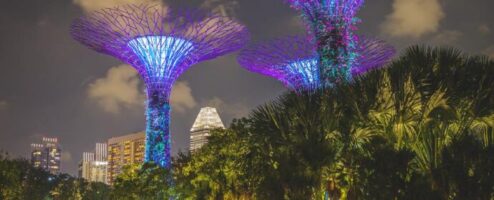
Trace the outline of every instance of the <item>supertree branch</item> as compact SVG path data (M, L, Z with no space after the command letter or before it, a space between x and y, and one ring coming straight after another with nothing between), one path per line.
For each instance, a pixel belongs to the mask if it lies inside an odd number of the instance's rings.
M94 50L117 58L133 66L139 73L146 85L147 91L147 133L145 161L152 161L164 167L169 167L170 161L170 145L169 120L170 108L169 101L171 89L177 78L193 64L220 56L239 49L248 41L249 34L244 26L233 20L213 14L206 13L198 10L174 10L156 5L140 4L142 5L129 5L101 10L75 20L71 28L71 34L74 39Z
M289 89L297 92L314 89L318 87L319 82L318 61L314 58L317 58L317 54L315 50L315 46L307 38L307 36L291 36L267 42L251 45L242 50L238 57L239 64L250 71L274 78L282 82Z
M312 91L326 86L324 81L320 79L320 68L319 55L313 41L310 37L304 36L292 36L252 45L251 45L242 50L238 58L238 62L245 68L250 71L274 78L282 82L287 88L298 93ZM394 56L395 52L394 48L383 41L361 37L362 38L355 48L355 61L353 64L351 72L353 76L361 75L370 70L382 66Z
M368 71L382 67L387 63L395 56L396 52L395 48L391 45L382 40L370 38L365 38L367 37L360 36L360 40L356 50L358 52L358 56L351 70L352 76L365 74Z

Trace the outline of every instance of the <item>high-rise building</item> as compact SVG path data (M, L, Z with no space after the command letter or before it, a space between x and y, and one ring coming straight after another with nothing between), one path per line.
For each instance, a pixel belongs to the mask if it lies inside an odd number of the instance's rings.
M52 138L42 137L42 144L31 144L31 162L34 167L40 168L44 170L53 174L57 174L60 173L61 167L61 148L58 142L58 138Z
M107 170L108 166L107 155L107 143L96 143L96 149L95 153L89 152L83 152L83 158L79 165L79 177L83 178L91 182L98 182L107 183Z
M210 134L211 130L215 129L220 128L224 129L224 126L218 113L216 108L210 107L203 107L200 111L190 131L190 151L193 152L200 148L207 143L207 138Z
M107 176L108 184L112 184L115 179L122 171L122 167L133 164L140 164L144 161L145 145L146 134L143 132L136 133L119 137L110 138L108 141L108 172Z
M91 164L94 160L94 153L87 152L83 152L83 157L80 163L79 164L79 177L88 180L90 180L91 174Z

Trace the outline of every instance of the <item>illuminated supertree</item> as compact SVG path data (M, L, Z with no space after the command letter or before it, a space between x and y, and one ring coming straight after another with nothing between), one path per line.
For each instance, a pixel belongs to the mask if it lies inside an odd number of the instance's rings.
M250 71L275 78L282 82L285 86L291 90L298 92L305 90L311 90L317 88L319 83L319 74L317 66L318 62L315 58L317 57L314 45L304 37L297 36L293 37L287 37L268 42L250 45L242 50L237 58L240 65Z
M325 84L330 85L336 82L351 80L353 68L356 67L357 58L360 58L359 51L359 37L353 33L357 29L356 25L361 21L355 16L363 4L364 0L285 0L293 8L301 12L309 32L315 40L319 56L321 78Z
M133 66L141 76L147 88L147 108L146 143L145 162L152 161L167 169L170 165L170 157L171 141L169 129L170 109L169 99L172 86L179 76L192 65L204 60L211 59L237 50L247 43L249 35L245 27L233 20L217 15L205 13L195 10L172 10L156 5L130 5L102 10L77 19L71 27L71 33L74 39L96 51L113 56Z
M306 91L313 91L322 87L320 78L319 63L319 57L314 44L312 40L305 36L296 36L292 37L287 37L259 44L251 45L242 50L238 58L238 62L245 68L250 71L275 78L282 82L287 88L298 93ZM382 65L390 59L394 54L394 48L379 40L362 38L356 46L355 50L358 55L353 63L354 66L350 72L354 76L360 75L378 66Z

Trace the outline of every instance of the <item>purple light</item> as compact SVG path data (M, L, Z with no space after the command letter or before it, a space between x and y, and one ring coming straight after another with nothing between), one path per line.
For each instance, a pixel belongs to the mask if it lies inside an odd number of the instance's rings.
M383 40L368 38L361 36L360 42L359 42L357 50L358 54L358 59L356 59L355 63L351 70L352 75L356 76L357 75L362 75L371 70L379 68L383 66L387 63L393 58L396 53L395 48L384 41Z
M320 88L324 86L324 82L320 79L319 68L319 57L312 40L304 36L297 36L293 37L288 37L254 45L251 45L242 50L238 58L238 62L247 70L267 76L275 78L283 83L286 87L295 92L308 91ZM391 59L395 52L394 48L382 41L373 39L362 38L357 46L357 48L354 66L351 68L353 76L361 75L368 71L383 65Z
M238 58L238 62L245 68L250 71L275 78L283 83L288 88L294 91L298 91L311 90L317 87L319 83L319 75L317 61L317 54L315 50L315 46L311 42L307 40L307 37L296 36L294 37L288 37L271 41L269 42L252 45L242 50Z
M131 5L101 10L75 20L71 28L71 33L74 39L94 50L117 58L133 66L141 76L147 87L147 131L145 161L152 161L164 167L170 167L170 154L171 142L169 130L169 120L170 108L169 101L171 89L177 78L191 66L202 61L215 58L239 49L246 44L249 34L244 26L235 21L219 15L208 14L197 10L173 10L154 5L140 4L142 5Z
M376 48L383 50L382 55L378 55L372 44L385 45L382 41L374 41L363 39L354 34L357 29L357 24L361 21L355 16L364 3L364 0L284 0L294 9L300 11L303 18L307 26L307 31L314 41L319 57L320 69L320 77L325 86L330 86L337 82L350 81L355 74L360 74L378 66L374 64L384 65L386 63L379 60L389 60L388 57L391 57L390 53L394 53L394 51L387 48ZM367 57L369 62L363 62ZM370 48L369 51L361 48Z

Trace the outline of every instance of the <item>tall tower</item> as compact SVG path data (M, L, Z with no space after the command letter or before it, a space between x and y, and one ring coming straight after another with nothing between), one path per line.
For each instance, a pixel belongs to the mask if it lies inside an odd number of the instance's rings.
M117 58L133 66L141 76L146 86L147 92L147 105L146 114L147 118L145 162L151 161L165 168L169 168L171 160L171 136L169 128L170 112L170 94L174 83L180 75L193 65L203 61L212 59L240 49L247 42L249 35L245 26L231 19L215 14L204 13L198 10L177 10L151 5L141 4L124 6L98 11L76 20L71 27L71 33L74 39L94 50Z
M52 138L42 137L42 144L31 144L31 162L34 167L40 168L44 170L53 174L57 174L60 173L61 167L61 148L58 142L58 138Z
M207 143L207 138L210 134L211 130L219 128L223 129L225 128L217 111L216 108L210 107L203 107L200 111L190 131L190 151L193 152L200 148Z

